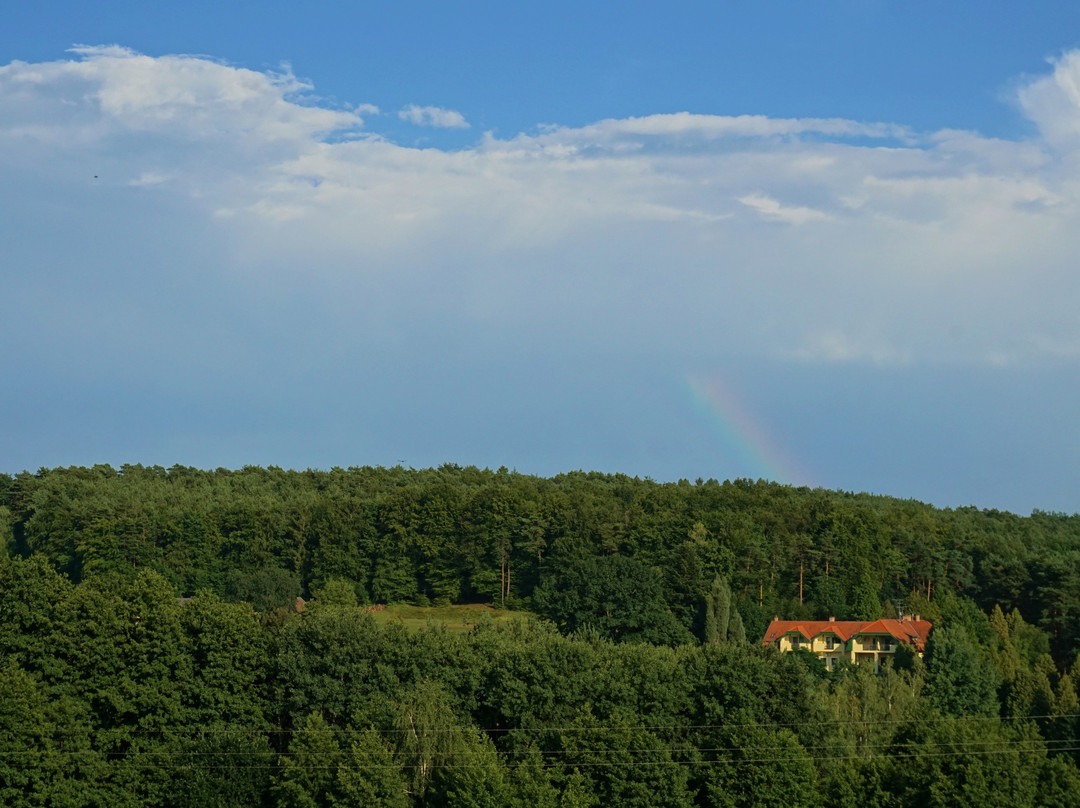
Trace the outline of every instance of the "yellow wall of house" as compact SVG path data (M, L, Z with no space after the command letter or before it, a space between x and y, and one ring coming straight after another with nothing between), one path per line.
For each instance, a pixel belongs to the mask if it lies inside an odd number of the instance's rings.
M833 643L831 649L829 646L829 637L822 635L813 638L811 650L820 654L832 654L843 653L844 643L841 639L834 637L832 639Z
M798 648L806 649L818 654L844 654L844 642L838 638L834 638L832 648L828 647L827 637L820 635L809 641L798 635L788 635L781 637L779 647L781 651L790 651L796 648L792 640L798 640Z
M828 648L828 635L818 635L809 641L798 635L789 634L779 638L779 650L784 651L792 651L800 648L808 650L824 658L831 668L842 659L853 663L857 660L873 661L875 669L879 669L882 656L891 656L895 651L897 644L892 638L874 635L854 637L851 642L851 649L847 650L847 644L838 637L833 636L833 648ZM829 661L835 659L835 663Z

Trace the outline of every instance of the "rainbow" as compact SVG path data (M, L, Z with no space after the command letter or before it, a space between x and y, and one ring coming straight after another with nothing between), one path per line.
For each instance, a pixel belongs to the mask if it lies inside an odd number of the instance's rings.
M753 416L731 384L713 375L709 377L690 376L687 380L694 407L709 425L725 451L725 457L736 471L730 476L754 479L761 478L777 482L799 485L811 485L809 477L796 461L778 444L764 425Z

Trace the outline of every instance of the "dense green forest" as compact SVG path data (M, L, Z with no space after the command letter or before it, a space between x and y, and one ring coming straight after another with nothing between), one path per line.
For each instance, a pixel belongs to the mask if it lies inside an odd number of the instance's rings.
M1080 516L936 508L913 501L749 481L660 483L619 475L574 472L550 479L449 465L437 469L357 468L299 472L249 467L239 471L131 466L51 469L0 477L0 799L4 805L570 806L1075 805L1080 801L1077 671L1080 624ZM874 619L902 609L935 621L925 659L907 651L881 673L850 665L830 674L808 653L782 655L758 644L770 617ZM522 619L460 633L377 625L365 604L484 602L522 611Z

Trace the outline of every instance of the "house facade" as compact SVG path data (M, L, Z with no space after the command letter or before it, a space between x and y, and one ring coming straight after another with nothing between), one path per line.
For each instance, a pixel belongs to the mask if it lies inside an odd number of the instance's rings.
M775 617L770 624L762 641L762 645L770 645L784 652L805 649L822 658L831 671L843 660L853 663L873 663L875 670L880 670L882 661L894 654L900 643L908 643L921 657L932 624L917 615L894 619L883 619L875 621L837 621L833 617L825 621L781 620Z

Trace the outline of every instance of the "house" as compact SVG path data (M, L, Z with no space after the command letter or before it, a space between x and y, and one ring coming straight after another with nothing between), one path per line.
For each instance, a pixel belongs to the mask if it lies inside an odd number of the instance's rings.
M838 621L831 617L827 621L783 620L773 618L762 641L762 645L770 645L782 651L808 650L825 660L827 667L833 671L842 659L854 663L873 663L875 670L880 670L882 660L894 654L899 643L908 643L922 656L932 624L918 615L893 619L882 619L874 621Z

